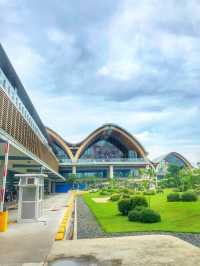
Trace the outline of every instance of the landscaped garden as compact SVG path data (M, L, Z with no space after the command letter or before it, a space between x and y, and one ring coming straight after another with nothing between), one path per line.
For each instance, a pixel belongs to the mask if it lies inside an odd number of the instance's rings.
M161 222L151 223L137 222L133 221L129 221L127 216L120 213L118 207L118 201L113 201L109 200L106 202L96 202L94 199L101 197L108 198L108 195L102 195L101 191L93 193L88 193L83 196L84 200L96 218L101 227L106 233L125 232L164 231L169 232L200 232L200 200L194 201L171 201L173 202L167 200L167 195L171 193L173 189L165 189L163 193L159 193L154 195L146 196L147 201L151 209L160 214L161 218Z

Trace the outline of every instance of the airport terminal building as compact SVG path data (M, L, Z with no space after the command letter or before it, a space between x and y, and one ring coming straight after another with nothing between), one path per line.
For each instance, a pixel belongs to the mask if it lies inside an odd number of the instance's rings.
M180 154L173 152L154 161L149 160L147 151L137 139L124 129L117 125L113 124L106 124L98 128L83 140L79 143L69 143L60 136L53 130L44 126L25 89L1 45L0 46L0 200L2 200L2 195L5 191L8 198L12 198L17 188L18 183L18 179L14 174L31 173L44 173L49 177L45 179L45 189L48 193L57 191L57 185L64 183L72 173L78 177L95 176L103 178L124 178L130 176L138 176L138 171L140 168L155 167L162 161L169 163L174 163L183 166L191 167L190 163ZM6 187L4 182L6 176Z

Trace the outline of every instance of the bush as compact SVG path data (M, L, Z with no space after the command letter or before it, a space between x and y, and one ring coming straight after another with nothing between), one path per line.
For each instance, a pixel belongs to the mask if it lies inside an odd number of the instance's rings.
M197 193L191 192L187 191L189 192L184 192L181 196L181 200L184 201L197 201L198 199L197 195L195 194Z
M159 222L161 221L161 217L160 214L149 208L143 208L140 213L140 221L144 223L154 223Z
M111 194L110 200L113 201L118 201L120 198L120 194L113 194L112 196Z
M175 192L173 193L171 193L167 195L167 201L170 202L174 202L182 200L181 199L180 194Z
M173 188L172 191L175 192L181 192L181 189L179 188Z
M136 190L135 195L142 195L142 192L141 191L137 191Z
M101 190L99 194L103 196L106 195L110 195L110 193L109 192L105 190Z
M130 193L129 192L129 189L125 188L124 188L120 191L126 194Z
M107 192L114 193L116 192L114 188L107 188Z
M155 195L156 193L156 191L154 190L147 190L143 192L143 195Z
M125 193L124 192L121 196L122 199L129 199L130 197L130 195Z
M148 205L146 198L143 196L138 196L140 195L131 197L131 209L135 209L133 208L140 206L147 207Z
M141 219L141 211L136 209L131 210L128 214L128 220L131 221L140 221Z
M119 213L120 211L123 215L127 215L128 213L131 209L131 200L129 199L121 199L118 203L118 207Z
M140 221L141 219L141 211L146 207L136 207L136 208L130 211L129 210L128 216L128 220L131 221Z
M164 192L164 190L160 187L158 188L157 188L156 192L159 194L163 194Z

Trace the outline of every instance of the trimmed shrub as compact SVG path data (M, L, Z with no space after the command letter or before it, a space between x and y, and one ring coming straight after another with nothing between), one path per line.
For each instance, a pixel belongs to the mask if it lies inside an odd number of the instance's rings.
M175 192L181 192L181 189L179 188L173 188L172 191Z
M120 194L113 194L112 196L111 194L110 200L113 201L118 201L120 198Z
M164 192L164 190L160 187L161 188L157 188L156 192L159 194L163 194Z
M136 207L136 208L130 211L129 210L128 216L128 220L131 221L140 221L141 219L141 211L146 207Z
M128 213L128 220L131 221L140 221L141 217L141 211L134 209L132 210Z
M113 188L107 188L107 191L111 193L115 193L117 191Z
M142 192L141 191L137 191L136 190L135 195L142 195Z
M143 196L138 196L140 195L131 197L130 202L131 200L131 209L133 209L139 206L147 207L148 205L147 199Z
M156 193L156 191L154 190L147 190L143 192L143 195L155 195Z
M181 199L181 197L179 193L175 192L173 193L171 193L167 195L167 201L170 202L174 202L182 200Z
M161 217L160 214L149 208L143 208L140 213L139 216L140 214L140 221L144 223L154 223L159 222L161 221Z
M110 195L110 193L109 192L105 190L101 190L99 194L103 196L106 195Z
M130 195L125 193L124 192L121 196L122 199L129 199L130 197Z
M197 201L198 199L197 195L196 194L196 193L188 191L189 192L184 192L181 196L181 201Z
M123 214L123 215L127 215L128 213L131 209L131 200L129 199L121 199L118 203L118 208L119 212Z
M129 192L129 189L125 188L120 191L126 194L130 193Z

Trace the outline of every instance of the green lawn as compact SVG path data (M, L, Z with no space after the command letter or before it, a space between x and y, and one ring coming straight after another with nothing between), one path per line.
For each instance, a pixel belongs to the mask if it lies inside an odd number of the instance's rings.
M157 195L151 196L151 208L160 213L162 221L158 223L150 224L145 224L137 222L129 222L127 216L122 216L118 211L117 207L117 203L112 202L102 203L95 203L92 198L100 197L98 193L92 193L83 195L84 200L95 216L98 222L103 230L108 233L122 232L155 231L182 232L200 232L200 200L196 202L167 202L166 195L170 192L165 190L165 193L161 195Z

